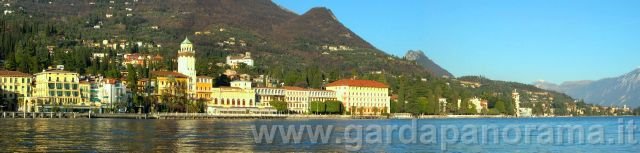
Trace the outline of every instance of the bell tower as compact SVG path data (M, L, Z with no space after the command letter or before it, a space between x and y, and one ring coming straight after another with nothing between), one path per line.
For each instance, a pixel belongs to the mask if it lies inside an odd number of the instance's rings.
M196 80L195 59L195 51L193 48L193 44L189 41L187 37L185 37L185 40L181 43L180 48L178 52L178 72L183 74L189 76L189 82L187 87L189 90L189 92L195 92L196 88Z

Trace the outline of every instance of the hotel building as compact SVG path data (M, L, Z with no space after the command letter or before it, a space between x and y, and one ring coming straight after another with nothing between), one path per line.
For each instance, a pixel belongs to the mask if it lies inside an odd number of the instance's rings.
M326 89L329 90L334 91L338 100L342 102L345 107L347 112L351 112L353 114L373 114L390 113L390 99L388 87L386 84L375 81L367 80L358 80L342 79L344 80L339 80L326 85Z

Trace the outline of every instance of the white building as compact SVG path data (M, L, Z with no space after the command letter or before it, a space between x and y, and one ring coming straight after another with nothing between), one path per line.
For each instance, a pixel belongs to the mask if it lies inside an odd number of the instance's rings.
M190 92L195 92L196 90L196 83L197 79L195 67L195 51L193 48L193 44L187 39L189 38L185 38L185 40L181 43L180 48L178 52L178 72L185 75L189 77L189 82L187 88L188 88Z
M517 89L513 89L515 90L513 91L512 95L515 105L516 116L519 116L520 114L520 96L518 92L517 93Z
M259 107L265 108L269 108L271 107L270 102L273 101L285 101L285 89L279 88L255 88L256 98L256 105Z
M284 87L285 89L285 101L287 102L289 111L290 110L299 113L306 113L308 112L309 104L309 92L303 88L297 87Z
M243 63L249 66L254 66L254 62L252 58L251 57L251 53L249 52L244 53L246 54L242 54L235 56L227 56L226 60L226 64L234 68L238 66L238 64Z
M337 100L342 102L347 112L351 112L353 114L376 114L380 115L381 114L390 112L390 99L388 86L386 84L375 81L367 80L358 80L342 79L344 80L339 80L326 85L327 90L335 91L336 96Z
M474 105L475 105L476 113L481 113L483 108L481 104L482 102L483 101L479 98L477 97L473 97L475 98L470 99L470 103Z
M99 98L102 105L101 105L104 110L106 108L111 109L118 109L117 106L122 105L120 104L126 102L126 85L125 85L120 81L116 79L105 79L101 81L100 81L98 85L99 89L98 98Z
M448 102L446 98L439 98L438 100L440 108L440 112L447 113L447 108Z
M532 108L520 108L518 109L519 115L518 113L519 117L531 117L533 116L532 112Z
M247 81L235 80L237 81L232 81L230 82L230 86L233 87L239 88L244 90L248 90L252 89L252 82L248 81Z

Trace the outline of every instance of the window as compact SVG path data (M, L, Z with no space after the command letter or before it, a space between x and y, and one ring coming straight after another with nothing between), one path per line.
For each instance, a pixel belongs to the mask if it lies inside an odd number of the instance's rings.
M55 97L55 92L54 91L50 91L49 94L49 96L53 97L54 95Z
M71 96L71 92L70 91L66 91L65 94L67 97Z
M62 95L63 97L63 92L62 91L58 91L57 94L57 96L61 97Z
M64 85L64 89L69 90L70 88L70 84L69 83L65 83Z
M56 88L58 89L62 89L62 84L58 84L60 83L56 84Z
M78 84L74 84L72 86L73 88L71 89L76 90L78 89Z

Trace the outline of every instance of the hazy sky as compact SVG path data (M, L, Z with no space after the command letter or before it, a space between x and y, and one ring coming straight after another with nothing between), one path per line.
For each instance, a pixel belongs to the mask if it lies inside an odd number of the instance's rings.
M545 80L557 83L573 80L590 80L616 76L629 72L640 66L640 0L402 0L398 1L390 0L273 0L278 4L301 15L312 7L323 6L332 10L339 20L353 31L383 51L400 56L410 49L421 49L434 61L457 76L472 75L482 75L492 79L530 83L537 80Z

